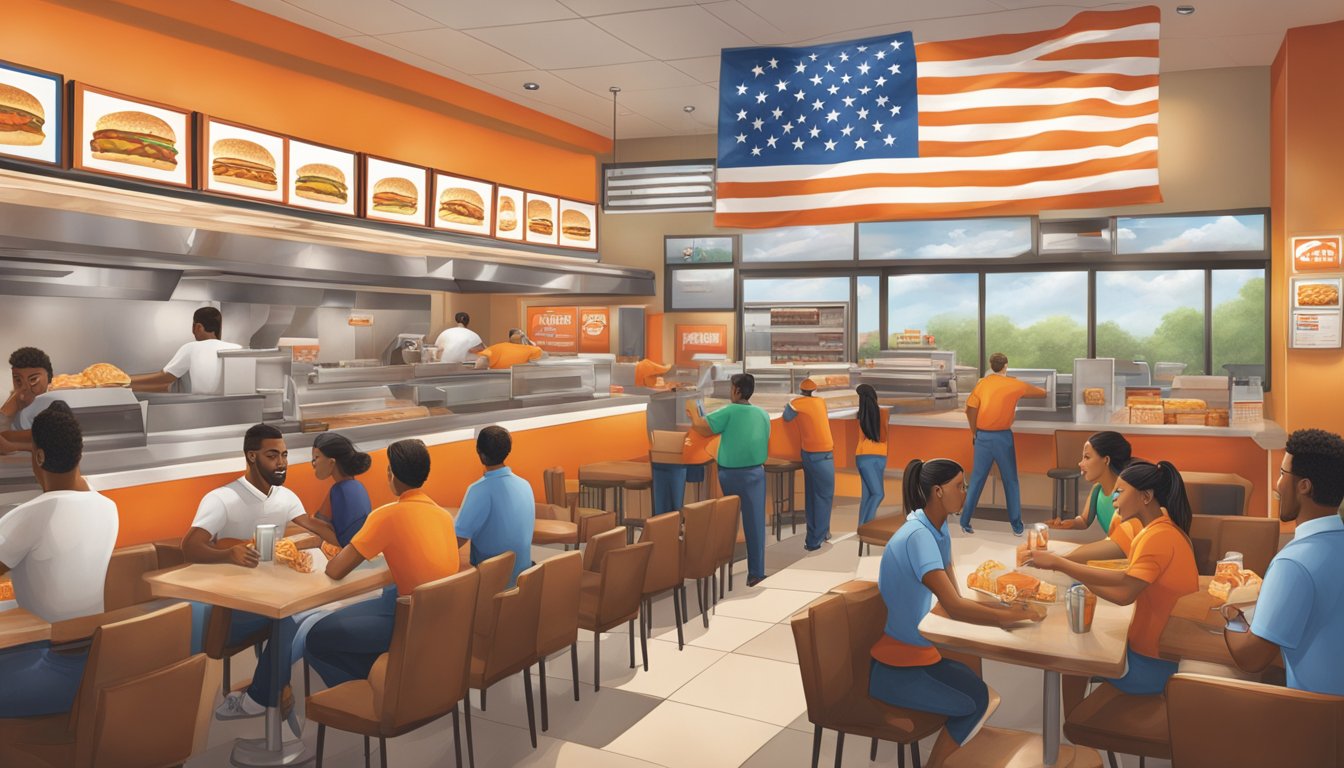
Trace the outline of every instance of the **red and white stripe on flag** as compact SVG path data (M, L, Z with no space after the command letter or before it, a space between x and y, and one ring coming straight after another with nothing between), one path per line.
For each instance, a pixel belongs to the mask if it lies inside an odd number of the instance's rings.
M1158 166L1159 8L1151 6L1121 11L1082 12L1058 29L916 45L919 142L918 157L864 160L828 164L718 169L716 183L716 226L749 228L982 215L1026 215L1052 209L1101 208L1159 202Z

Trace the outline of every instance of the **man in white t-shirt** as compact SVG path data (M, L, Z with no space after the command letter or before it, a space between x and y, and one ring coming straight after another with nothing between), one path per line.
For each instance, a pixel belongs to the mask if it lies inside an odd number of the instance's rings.
M66 403L57 401L33 419L32 430L32 467L43 494L0 517L0 574L10 573L18 605L50 623L102 613L107 568L120 526L115 503L90 489L80 472L83 433ZM62 714L71 710L87 659L88 645L60 648L44 642L0 652L0 719Z
M0 407L0 454L21 450L31 450L31 440L28 432L36 415L46 408L53 398L48 391L53 375L53 367L50 357L43 351L34 347L23 347L14 351L9 357L12 379L12 391Z
M259 554L251 542L258 524L275 524L277 538L283 535L287 524L292 522L332 541L335 534L323 520L307 515L298 496L283 486L287 476L288 453L283 434L273 425L256 424L245 433L243 451L247 466L247 474L203 496L190 529L182 541L182 552L187 563L230 563L248 568L258 566ZM259 660L252 683L246 691L228 694L215 715L220 719L235 719L261 715L267 705L276 705L275 697L287 686L291 664L282 664L281 680L271 681L271 653L279 653L287 661L297 624L291 621L282 621L278 649L268 642ZM272 619L241 611L232 611L228 643L235 644L258 631L271 628ZM200 652L212 607L193 602L192 653ZM296 734L299 728L291 721Z
M457 312L454 319L458 326L445 329L438 337L434 345L441 349L440 361L447 363L475 362L477 353L485 349L482 338L475 332L469 329L470 317L467 312Z
M182 345L160 372L132 376L131 388L140 391L167 391L176 381L189 374L192 394L223 394L223 365L217 354L222 350L239 349L239 345L220 340L222 325L222 314L215 307L204 307L194 311L192 330L194 340Z

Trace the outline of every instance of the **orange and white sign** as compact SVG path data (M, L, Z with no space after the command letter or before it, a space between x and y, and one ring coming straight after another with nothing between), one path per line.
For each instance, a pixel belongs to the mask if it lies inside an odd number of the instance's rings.
M606 307L585 307L578 310L579 318L579 351L586 353L610 353L610 310Z
M727 325L677 325L675 329L676 333L676 343L675 360L678 365L691 364L694 354L727 354Z
M1339 235L1329 235L1327 236L1304 236L1291 238L1291 248L1293 256L1294 272L1340 271L1344 266L1342 255L1344 251L1344 238Z
M578 351L578 338L577 311L575 307L528 307L527 333L530 339L545 351L552 353L574 353Z

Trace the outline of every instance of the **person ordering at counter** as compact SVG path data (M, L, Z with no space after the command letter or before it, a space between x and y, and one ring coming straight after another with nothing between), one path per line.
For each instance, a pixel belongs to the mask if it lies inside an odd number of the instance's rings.
M1008 359L1002 352L996 352L990 356L991 373L977 383L966 401L966 414L972 436L974 449L973 470L968 493L962 513L961 527L964 533L974 534L971 523L992 464L996 464L1000 470L1010 522L1015 535L1021 536L1024 530L1021 514L1020 489L1012 428L1017 402L1023 397L1045 397L1047 391L1006 375Z
M240 345L221 340L222 314L216 307L201 307L194 312L191 329L193 340L182 345L160 372L131 376L131 388L138 391L155 392L165 392L185 375L189 375L192 394L218 395L223 393L223 365L218 356L218 351L239 349Z
M65 402L55 402L32 419L32 468L42 494L0 517L0 575L10 574L18 606L51 623L103 613L106 574L120 526L116 503L90 489L80 472L83 445L81 428ZM71 711L82 677L90 646L57 648L43 641L0 652L0 718L19 718L59 714Z
M508 331L508 341L495 344L485 348L479 352L475 367L479 369L508 369L515 365L534 361L547 356L541 348L530 342L523 330L515 328Z
M471 319L467 312L459 312L454 315L455 326L445 329L436 339L435 344L440 350L440 361L446 363L474 362L479 354L486 348L480 336L468 327Z
M31 441L29 431L36 416L48 406L52 398L42 396L47 394L53 375L53 367L50 357L43 351L34 347L23 347L14 351L9 357L12 379L12 392L0 407L0 453L9 453L19 450L31 450Z
M801 456L804 476L806 531L804 550L816 552L830 537L830 520L834 497L835 475L833 453L834 445L826 403L822 398L813 397L818 385L808 377L800 385L801 396L786 405L783 414L784 422L797 422L802 445Z
M484 475L468 487L455 522L458 546L470 543L470 561L473 566L507 551L515 553L514 570L509 581L510 588L514 585L519 574L532 564L531 546L535 523L535 497L531 484L516 475L504 463L511 451L512 441L510 433L503 427L491 425L482 429L476 440L477 455L484 468Z

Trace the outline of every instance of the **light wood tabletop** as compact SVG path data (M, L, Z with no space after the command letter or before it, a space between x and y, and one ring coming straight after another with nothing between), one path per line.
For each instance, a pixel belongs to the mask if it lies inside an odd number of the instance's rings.
M1199 576L1200 589L1179 599L1160 638L1159 651L1163 657L1172 660L1186 659L1236 667L1223 636L1224 619L1219 611L1222 603L1207 592L1212 576ZM1274 657L1273 665L1282 667L1282 654Z
M356 596L391 583L391 575L383 559L379 557L362 564L341 581L334 581L324 574L326 559L319 555L315 558L315 572L304 574L278 562L261 563L257 568L246 568L230 564L192 564L146 576L154 596L184 599L253 613L275 619L281 619L331 602Z
M36 615L22 608L16 607L0 612L0 650L12 648L32 643L51 639L51 625Z
M612 482L640 481L649 482L652 478L652 466L649 462L633 461L607 461L579 466L579 482L590 480Z

